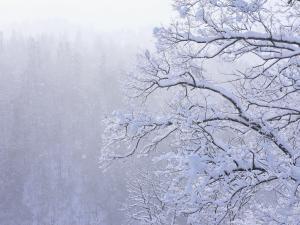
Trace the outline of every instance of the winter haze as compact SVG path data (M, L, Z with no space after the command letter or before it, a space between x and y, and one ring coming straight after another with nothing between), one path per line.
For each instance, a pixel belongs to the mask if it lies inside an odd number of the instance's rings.
M0 0L0 225L299 225L300 216L300 4L299 0L87 0Z
M105 174L99 168L99 161L103 129L102 119L122 104L122 94L120 90L120 81L134 64L138 52L147 46L153 47L152 28L168 20L171 9L170 1L146 1L134 0L126 1L94 0L82 1L60 0L5 0L0 2L0 77L1 81L0 92L0 225L119 225L125 222L124 214L121 210L126 194L126 168L121 170L113 168Z

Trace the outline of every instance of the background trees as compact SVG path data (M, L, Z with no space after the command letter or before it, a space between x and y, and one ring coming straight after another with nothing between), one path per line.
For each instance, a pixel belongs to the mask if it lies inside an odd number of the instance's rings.
M105 112L109 112L112 106L121 104L119 96L116 78L119 74L122 66L126 67L125 55L122 50L110 41L104 42L109 39L91 34L67 34L61 38L49 34L35 35L28 37L17 32L12 34L4 33L0 41L0 182L0 224L11 225L91 225L118 224L122 217L122 213L115 210L122 199L125 190L118 192L117 187L124 182L116 171L104 176L98 168L98 158L101 141L102 126L100 121ZM111 52L104 48L117 49ZM111 86L107 85L107 81L112 81Z
M292 7L285 2L254 0L247 1L237 0L175 0L174 5L180 16L168 27L155 28L154 32L157 38L157 50L153 53L146 51L138 65L139 71L130 76L126 85L130 90L130 95L147 102L153 96L162 96L166 102L161 111L145 104L138 110L114 114L112 118L107 119L106 144L102 156L102 162L106 164L116 160L138 155L147 155L153 152L161 156L156 162L165 165L163 171L172 177L171 188L164 195L177 209L180 215L185 216L188 224L227 224L231 223L244 224L270 224L298 224L300 213L300 151L299 147L300 117L300 97L299 54L300 50L299 27L300 6L296 2ZM120 143L128 144L128 150L118 147ZM148 224L164 224L150 220Z

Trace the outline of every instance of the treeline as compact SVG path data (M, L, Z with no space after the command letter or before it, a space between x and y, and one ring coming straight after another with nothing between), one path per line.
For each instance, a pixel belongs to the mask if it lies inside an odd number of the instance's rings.
M116 104L120 104L120 94L118 90L118 77L122 76L123 67L127 65L129 52L126 46L104 35L100 36L86 37L79 33L70 38L63 35L59 37L48 35L37 35L33 37L23 36L17 33L6 35L1 32L0 39L0 214L1 224L10 225L95 225L112 224L119 219L121 213L113 212L122 195L114 190L122 180L116 173L112 176L102 174L98 167L98 157L100 149L102 128L101 121L106 112L110 111Z

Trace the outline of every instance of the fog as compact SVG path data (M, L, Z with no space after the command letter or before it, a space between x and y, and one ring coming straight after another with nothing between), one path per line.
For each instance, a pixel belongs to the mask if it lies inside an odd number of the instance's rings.
M125 187L127 173L135 169L135 164L130 162L115 166L105 173L99 169L99 156L101 149L101 138L103 130L102 119L117 108L125 107L124 94L121 89L121 82L127 73L133 70L137 53L153 46L152 30L154 26L166 22L171 10L170 1L96 1L92 0L84 1L29 1L5 0L0 2L0 133L0 225L116 225L125 224L122 204L127 195Z
M134 30L138 31L143 28L156 26L170 19L171 9L171 0L153 0L149 1L145 0L129 0L125 1L121 0L117 0L113 1L109 0L87 0L83 2L78 0L29 0L25 2L21 0L2 0L0 3L0 25L11 29L13 25L18 25L22 27L27 26L41 22L57 20L62 21L67 21L78 26L82 26L91 28L100 31ZM46 31L49 28L44 27ZM58 22L56 26L60 25Z

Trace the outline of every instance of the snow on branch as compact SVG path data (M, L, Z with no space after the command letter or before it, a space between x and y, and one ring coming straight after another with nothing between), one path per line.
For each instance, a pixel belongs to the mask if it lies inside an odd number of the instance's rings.
M270 0L174 0L174 8L179 11L179 18L168 27L157 28L153 31L157 38L157 51L153 53L147 52L139 58L138 71L132 74L126 86L135 98L142 98L146 102L153 97L161 96L161 103L165 103L164 112L153 114L149 108L142 113L136 112L115 114L107 122L102 162L110 162L143 154L150 158L152 152L161 155L153 162L166 167L159 172L169 178L170 186L161 193L168 205L172 204L177 216L192 225L205 224L298 224L300 207L300 107L300 8L299 4L290 5L286 2ZM231 76L225 76L222 71L218 73L211 65L222 68L229 63L231 68ZM166 224L149 219L145 224ZM138 219L142 219L142 215L134 214ZM169 218L169 214L159 213ZM149 196L144 199L149 203ZM137 196L141 196L141 189Z

